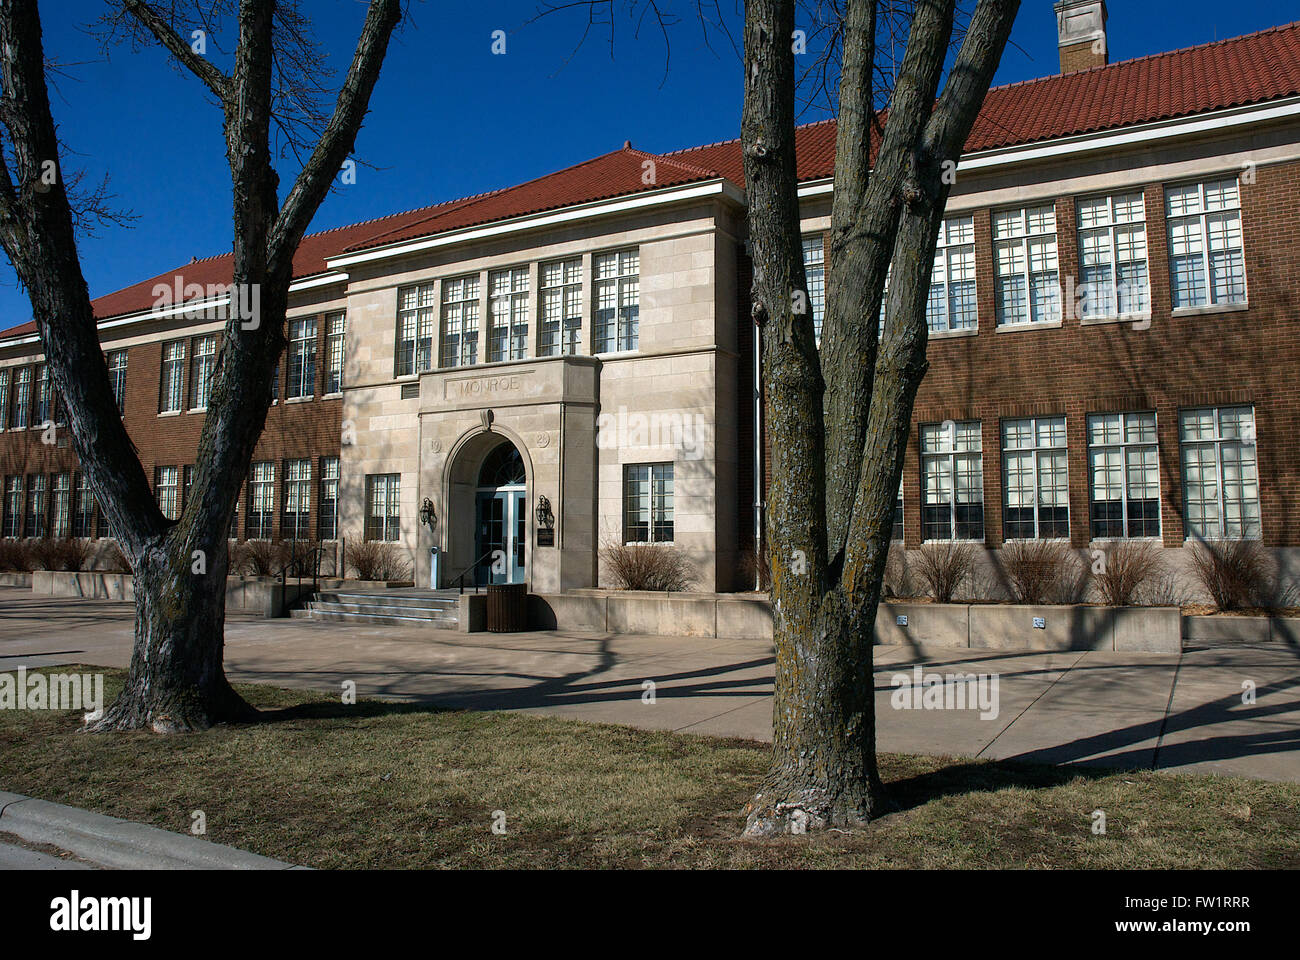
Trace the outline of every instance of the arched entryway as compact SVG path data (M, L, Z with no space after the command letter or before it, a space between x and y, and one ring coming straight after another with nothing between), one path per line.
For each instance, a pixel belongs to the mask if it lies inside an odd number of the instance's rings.
M475 571L475 583L523 583L526 575L527 505L526 469L518 449L508 440L504 439L487 453L480 468L475 493L475 556L482 559Z

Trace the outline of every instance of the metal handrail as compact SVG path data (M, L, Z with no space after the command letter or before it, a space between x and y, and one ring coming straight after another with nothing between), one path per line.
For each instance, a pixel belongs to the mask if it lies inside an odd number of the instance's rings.
M464 580L465 576L478 568L482 563L493 555L497 551L493 550L486 553L468 567L463 570L459 575L451 581L449 585L456 585L460 594L464 593Z
M278 574L282 588L287 585L287 573L290 568L295 568L298 586L302 585L304 573L304 562L309 556L311 560L312 585L314 590L319 587L319 574L324 548L318 544L307 548L303 554L298 554L296 546L291 549L292 555L281 567ZM299 541L293 540L288 542L296 545Z

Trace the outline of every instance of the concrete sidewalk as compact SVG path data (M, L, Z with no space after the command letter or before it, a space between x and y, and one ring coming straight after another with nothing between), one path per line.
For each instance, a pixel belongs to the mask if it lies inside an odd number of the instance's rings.
M876 690L880 748L885 751L1221 773L1300 782L1300 649L1277 643L1186 650L1179 654L1092 652L1024 652L876 647ZM360 693L474 709L507 709L694 733L771 740L772 651L770 641L546 632L514 634L461 634L411 627L361 626L233 616L227 622L226 664L231 679L334 692L352 680ZM129 662L133 611L129 603L42 598L20 589L0 589L0 670L77 662L123 667ZM983 720L975 710L901 710L891 707L894 674L909 674L917 664L928 674L990 674L998 677L999 714ZM1256 703L1241 702L1246 680L1255 688ZM645 680L654 682L654 703L643 702Z

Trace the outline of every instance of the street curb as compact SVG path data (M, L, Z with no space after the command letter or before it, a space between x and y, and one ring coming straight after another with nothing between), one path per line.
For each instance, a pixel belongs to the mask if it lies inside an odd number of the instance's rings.
M277 870L308 869L195 837L0 790L0 832L10 833L29 843L46 843L102 866L114 869L146 869Z

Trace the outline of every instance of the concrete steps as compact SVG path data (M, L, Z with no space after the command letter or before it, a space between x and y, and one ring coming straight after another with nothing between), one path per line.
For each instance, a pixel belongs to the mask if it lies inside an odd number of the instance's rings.
M418 626L426 626L436 629L459 630L459 604L455 596L401 592L357 592L323 591L316 594L301 608L291 612L291 617L324 622L340 622Z

